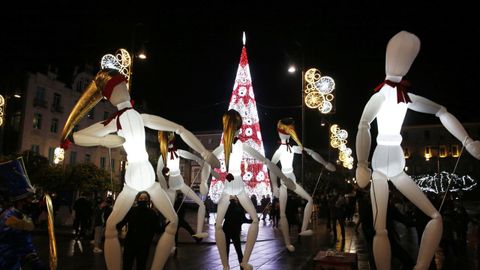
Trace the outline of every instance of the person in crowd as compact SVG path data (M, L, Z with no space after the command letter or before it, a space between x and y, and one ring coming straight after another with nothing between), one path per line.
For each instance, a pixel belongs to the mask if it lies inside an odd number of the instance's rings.
M73 225L75 232L75 237L78 239L85 237L88 232L88 230L91 226L92 209L92 205L89 199L86 198L87 193L82 193L80 197L76 199L73 206L73 210L75 211L75 216Z
M270 208L270 215L272 222L272 227L274 228L278 228L279 224L280 214L280 203L278 198L276 197L274 197L272 201L272 204Z
M252 223L252 219L247 219L245 215L245 211L240 204L235 196L231 196L229 205L226 212L224 222L222 227L225 234L226 241L227 247L227 256L229 255L230 247L230 243L233 243L234 247L236 251L239 263L241 263L243 259L243 253L241 247L241 243L240 239L241 233L241 228L243 223Z
M176 210L178 217L178 226L177 231L175 235L175 245L172 251L176 256L178 249L178 241L180 227L186 230L192 237L197 243L202 241L203 238L197 237L195 234L195 232L188 222L185 219L186 210L186 206L184 203L184 198L183 193L179 193L174 203L174 209Z
M334 218L336 224L337 222L340 227L342 242L345 242L345 223L347 204L346 198L342 192L339 192L336 198L334 208L335 206L335 214ZM333 232L334 240L337 240L337 227L335 224L333 227Z
M30 214L32 201L34 200L35 192L27 176L22 158L18 158L8 162L0 163L0 186L7 187L8 193L5 198L2 211L0 215L0 269L11 270L23 269L44 270L48 270L47 266L40 257L34 244L32 238L32 232L35 227Z
M260 204L261 202L262 219L264 222L266 219L267 214L268 216L268 209L267 209L270 205L271 204L270 197L267 193L266 197L265 195L263 195Z
M94 239L90 242L92 242L94 246L93 251L96 254L102 253L103 251L100 246L101 246L105 225L104 213L106 205L105 199L99 198L97 200L96 206L94 210L93 218L94 234Z
M117 229L121 229L125 225L128 227L124 243L123 264L123 269L128 270L133 269L134 261L137 270L142 270L146 269L147 260L154 235L162 231L156 211L151 208L150 198L149 193L145 191L138 192L136 199L136 206L132 207L123 220L117 224Z

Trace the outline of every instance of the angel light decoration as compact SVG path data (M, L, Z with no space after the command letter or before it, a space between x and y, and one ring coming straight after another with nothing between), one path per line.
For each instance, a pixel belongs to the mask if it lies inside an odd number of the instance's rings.
M462 142L467 151L476 159L480 159L480 142L471 139L459 121L442 106L431 101L426 98L406 92L409 85L403 78L409 70L420 49L420 39L412 33L401 31L391 38L387 45L386 54L386 80L376 88L376 92L367 103L363 111L358 127L356 142L357 163L356 176L357 182L361 188L368 186L371 176L371 194L374 217L375 236L373 242L373 252L377 269L390 269L391 261L391 251L386 229L386 215L389 192L387 180L390 180L400 192L427 215L431 218L424 230L418 253L415 269L428 269L442 236L442 219L440 214L420 189L404 171L405 163L404 155L401 145L402 138L400 132L407 109L424 113L433 114L438 117L445 128L455 137ZM378 128L377 143L371 162L373 173L368 167L368 161L371 144L370 123L376 119Z
M230 108L223 116L223 143L213 151L213 155L219 155L223 150L225 157L225 168L227 173L223 190L218 203L215 227L215 237L217 246L221 259L224 270L230 269L228 261L225 234L222 228L222 224L227 210L230 203L230 196L236 196L242 206L247 212L253 221L249 228L247 236L243 260L240 266L244 269L252 270L252 266L248 263L258 234L258 218L256 210L251 200L246 193L244 183L241 176L242 156L246 153L262 162L286 183L294 185L293 181L285 176L279 168L269 160L247 144L240 141L237 136L242 125L242 116L236 111ZM203 175L208 175L212 169L208 166L205 166Z
M319 154L312 150L303 146L296 133L293 118L289 117L278 121L277 126L278 133L281 140L280 145L272 157L271 162L277 164L280 160L282 171L289 179L293 180L293 185L288 185L282 181L279 189L278 187L277 178L274 171L270 170L270 178L272 182L274 196L279 198L280 204L280 226L287 250L291 252L295 251L295 247L291 244L289 230L289 225L286 216L287 188L291 190L307 201L304 212L301 230L299 234L302 236L309 236L313 235L313 231L307 228L312 214L313 200L311 196L296 182L296 178L292 167L294 156L294 154L303 154L304 152L311 156L314 160L323 165L328 171L335 171L336 169L334 165L324 160ZM291 136L298 145L291 146L289 140Z
M203 238L208 237L208 233L203 232L203 228L205 217L205 204L201 199L189 186L185 184L180 169L180 158L196 161L199 165L204 165L204 161L196 155L185 150L179 149L176 148L174 143L175 139L175 134L172 132L158 131L158 139L160 146L160 157L157 166L157 174L160 184L167 194L172 204L174 204L176 197L177 190L181 192L187 197L191 198L198 205L196 234L193 235L194 238ZM206 181L206 177L201 177L200 192L202 195L206 195L208 191L208 187Z
M219 160L205 149L198 139L190 132L180 125L155 115L138 113L132 106L125 71L122 67L130 63L122 57L129 54L122 50L115 58L108 54L102 58L102 68L97 74L93 81L89 84L70 114L62 132L62 148L68 147L67 138L81 118L89 111L104 97L119 110L105 121L99 122L73 133L74 143L81 146L102 146L110 148L122 146L127 154L128 166L125 173L125 183L123 189L117 197L112 211L106 223L105 236L105 257L107 268L114 270L122 269L122 252L116 226L125 216L134 203L135 198L139 191L146 191L150 194L153 204L168 220L168 224L165 229L157 244L151 269L162 269L174 244L174 238L178 224L177 216L167 195L159 183L155 182L155 172L148 158L145 142L145 128L175 132L191 147L202 155L205 160L214 167L219 167Z

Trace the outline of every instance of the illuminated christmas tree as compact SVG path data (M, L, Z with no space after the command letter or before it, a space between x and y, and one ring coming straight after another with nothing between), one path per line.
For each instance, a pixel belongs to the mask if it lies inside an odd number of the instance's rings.
M265 153L261 133L259 120L250 72L245 44L245 32L243 35L243 46L235 81L228 109L233 109L237 111L241 114L243 121L240 131L239 138L242 142L246 143L256 150L265 157ZM243 157L242 177L246 187L246 191L249 196L255 194L259 203L263 195L271 194L270 180L268 174L267 166L245 153ZM209 194L214 202L218 202L223 188L223 181L225 181L226 171L223 152L219 158L221 162L221 169L216 169L220 176L220 179L212 178Z

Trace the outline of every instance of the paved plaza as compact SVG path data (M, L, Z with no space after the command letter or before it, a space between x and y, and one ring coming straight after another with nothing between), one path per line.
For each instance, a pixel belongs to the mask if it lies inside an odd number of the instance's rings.
M296 248L296 252L290 253L285 249L280 231L273 227L267 217L266 221L260 220L259 232L250 261L254 269L265 270L292 269L314 269L314 258L320 250L333 250L356 253L358 259L357 264L357 269L374 269L369 267L367 247L359 227L359 233L355 233L355 223L347 223L345 241L333 241L333 234L328 230L324 219L313 219L312 224L315 234L310 237L298 237L297 228L293 227L291 231L292 242ZM164 269L177 270L222 270L221 262L214 239L214 214L211 215L206 225L209 237L197 244L185 230L180 229L179 241L177 254L170 257ZM89 239L75 240L72 228L59 226L56 231L58 255L58 270L106 269L103 254L94 254ZM442 251L437 252L436 261L438 269L478 269L479 242L478 225L470 222L468 247L466 253L453 256L444 256ZM416 240L416 235L413 229L399 228L404 244L408 249L412 256L416 256L417 249ZM42 258L48 258L48 239L45 232L37 229L34 240L39 249ZM232 245L229 258L231 270L240 269L234 249ZM195 212L187 212L187 220L194 228L195 218ZM244 241L250 224L243 224L241 240ZM393 270L401 268L395 268L395 258L393 258ZM152 252L156 243L152 243Z

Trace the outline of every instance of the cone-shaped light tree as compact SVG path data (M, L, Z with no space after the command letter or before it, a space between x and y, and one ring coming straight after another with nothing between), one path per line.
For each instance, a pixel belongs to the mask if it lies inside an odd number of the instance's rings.
M233 109L237 111L241 114L243 122L242 126L240 130L239 138L242 142L246 143L263 155L265 155L256 103L252 83L245 44L245 33L243 33L243 45L240 60L229 105L228 110ZM244 153L242 171L242 177L246 187L246 191L249 196L255 194L259 202L263 195L271 194L270 181L266 165ZM223 189L223 181L225 181L226 171L223 152L219 159L221 162L221 169L216 169L220 176L220 179L212 178L209 192L212 199L216 202L219 198Z

